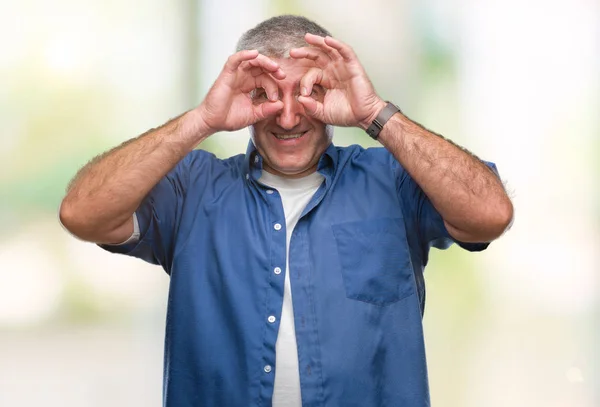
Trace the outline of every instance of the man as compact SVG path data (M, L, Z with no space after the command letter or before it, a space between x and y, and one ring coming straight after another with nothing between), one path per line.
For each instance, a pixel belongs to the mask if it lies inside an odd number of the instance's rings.
M379 97L352 49L309 20L294 16L281 16L267 20L245 34L202 103L193 110L106 153L83 168L74 179L61 206L60 219L72 233L116 253L128 254L162 266L171 276L166 328L164 379L165 406L389 406L420 407L429 405L428 389L421 318L424 304L423 269L427 262L429 247L447 248L453 241L470 250L482 250L505 231L512 219L512 205L495 170L467 152L417 124ZM249 126L252 139L245 154L222 160L193 147L217 131L232 131ZM384 148L336 147L331 145L333 126L359 126L382 143Z

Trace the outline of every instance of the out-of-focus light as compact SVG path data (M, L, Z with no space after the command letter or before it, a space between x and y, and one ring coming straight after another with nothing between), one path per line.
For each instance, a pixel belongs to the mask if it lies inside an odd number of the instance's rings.
M0 314L0 326L30 326L41 322L52 314L59 305L64 286L56 260L36 237L31 235L23 235L5 244L0 246L0 258L2 262L0 269Z
M571 383L580 383L584 381L584 379L582 373L580 369L576 367L572 367L567 370L566 375L567 380Z
M66 36L59 36L49 42L45 50L44 55L46 61L49 68L60 73L73 73L82 65L82 61L84 50L80 41L74 36L64 37Z
M152 307L163 303L166 297L168 285L168 278L160 267L154 266L132 257L108 253L94 244L82 242L65 234L67 242L68 257L78 276L89 290L89 294L94 296L99 303L109 309L117 304L119 308L128 307Z

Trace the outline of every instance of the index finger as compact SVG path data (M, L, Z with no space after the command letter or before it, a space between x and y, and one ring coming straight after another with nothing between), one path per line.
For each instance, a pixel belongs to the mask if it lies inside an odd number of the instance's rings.
M317 47L324 52L333 60L338 60L342 58L340 54L337 49L329 45L325 40L328 37L324 37L316 35L309 33L305 33L305 41L309 44Z
M255 70L258 68L278 79L284 79L286 75L280 67L278 63L274 61L270 58L264 55L260 54L256 58L246 61L242 62L243 69L248 70Z
M337 50L344 60L348 61L353 59L357 56L349 45L345 44L341 41L327 35L324 40L325 43L331 47Z
M331 61L331 57L325 52L319 48L313 47L303 47L299 48L294 48L289 51L290 57L295 59L299 59L304 58L312 60L319 66L324 67L328 65Z
M228 58L224 68L232 72L238 69L242 62L250 60L255 59L259 54L258 50L243 50L232 55Z

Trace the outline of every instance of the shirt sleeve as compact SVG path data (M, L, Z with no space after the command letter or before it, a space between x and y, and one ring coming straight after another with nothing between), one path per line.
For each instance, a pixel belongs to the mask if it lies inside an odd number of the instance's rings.
M130 237L126 240L120 243L112 244L111 245L119 246L131 243L135 243L139 241L140 234L139 225L138 219L136 213L134 212L132 216L133 224L133 231Z
M139 231L139 226L136 214L135 215L135 211L132 216L133 220L134 229L131 236L128 239L121 243L113 244L116 245L122 245L137 242L139 239L140 232ZM80 238L69 231L64 225L60 217L60 205L59 210L57 214L57 218L59 223L64 230L69 234L76 239L81 240ZM61 205L62 207L62 202Z
M489 242L471 243L460 242L453 238L446 229L443 219L424 192L420 187L399 164L396 171L397 183L397 192L401 203L407 226L418 233L419 244L423 253L427 253L430 247L435 247L439 249L446 249L454 243L469 251L483 251L489 246ZM483 161L498 177L498 171L494 163Z
M138 240L133 237L119 245L98 245L104 249L113 253L123 254L139 258L153 264L161 265L168 273L174 255L176 239L181 219L190 179L190 167L193 161L190 154L177 164L175 168L171 171L149 192L135 212L134 227L137 222L139 233Z

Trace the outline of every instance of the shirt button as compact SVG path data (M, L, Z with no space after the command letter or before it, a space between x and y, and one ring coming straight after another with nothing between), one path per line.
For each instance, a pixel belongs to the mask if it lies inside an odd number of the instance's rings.
M277 223L274 225L274 229L277 231L279 231L281 228L282 227L281 224Z
M274 269L274 273L278 275L281 274L282 270L280 267L275 267Z
M270 373L272 371L272 367L269 365L265 365L264 368L264 372L266 373Z
M259 161L259 157L260 156L256 155L254 161L256 163L260 162Z
M274 191L270 189L265 192L270 195L274 193Z
M245 174L247 175L245 176L248 181L249 178L249 174Z
M268 322L270 323L274 323L276 319L274 315L273 317L272 315L268 317Z

